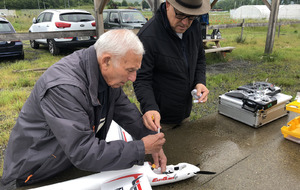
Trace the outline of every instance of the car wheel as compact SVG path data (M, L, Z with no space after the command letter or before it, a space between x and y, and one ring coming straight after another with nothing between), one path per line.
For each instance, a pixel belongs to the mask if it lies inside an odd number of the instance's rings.
M19 61L20 60L24 60L24 50L21 55L18 56Z
M39 47L39 44L34 40L30 40L30 44L31 48L36 49L40 48Z
M59 49L56 45L56 43L53 39L49 39L51 40L48 40L48 44L49 52L53 55L58 55L60 50Z

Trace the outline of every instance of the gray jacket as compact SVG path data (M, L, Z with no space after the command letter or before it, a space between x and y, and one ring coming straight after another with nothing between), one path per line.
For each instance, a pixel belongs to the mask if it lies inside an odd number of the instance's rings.
M102 107L97 98L98 88L98 81L101 74L97 61L95 49L92 45L90 48L78 51L62 59L49 68L39 79L21 111L11 134L5 154L4 167L2 179L3 185L15 180L21 185L34 183L48 178L73 165L82 170L97 172L110 170L123 169L128 168L136 164L141 165L144 161L145 152L143 142L138 140L127 143L123 141L115 141L107 143L104 140L112 120L114 120L133 136L134 139L139 139L151 133L143 124L140 112L128 99L121 88L114 89L109 87L108 98L108 111L105 124L101 129L99 139L95 134L95 129L99 124L95 116L96 112Z

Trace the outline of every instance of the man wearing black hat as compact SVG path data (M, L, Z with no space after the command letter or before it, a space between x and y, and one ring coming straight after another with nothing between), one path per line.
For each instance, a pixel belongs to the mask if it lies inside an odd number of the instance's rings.
M200 24L196 18L198 16L209 12L210 8L210 0L169 0L161 4L154 17L149 20L139 32L138 35L144 46L145 50L141 68L137 73L137 78L134 83L134 87L137 98L140 103L141 109L144 115L143 118L145 125L150 129L156 131L163 126L162 129L166 129L166 127L174 127L187 120L190 115L192 104L192 100L191 91L196 88L198 97L199 95L198 103L206 102L209 91L206 87L206 64L201 32Z

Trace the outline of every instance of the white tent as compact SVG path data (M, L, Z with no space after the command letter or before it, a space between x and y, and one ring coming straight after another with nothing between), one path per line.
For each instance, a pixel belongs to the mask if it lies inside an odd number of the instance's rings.
M270 12L270 11L266 5L244 5L246 6L242 6L234 10L230 10L230 17L233 19L250 19L248 18L256 19L260 19L269 18Z
M279 8L278 18L281 19L295 19L300 20L300 5L298 4L292 4L290 5L281 5Z
M230 10L230 17L233 19L268 19L270 15L270 11L266 5L245 5L247 6L242 6L234 10ZM293 4L289 5L280 5L279 8L278 19L296 19L300 20L300 5L298 4Z

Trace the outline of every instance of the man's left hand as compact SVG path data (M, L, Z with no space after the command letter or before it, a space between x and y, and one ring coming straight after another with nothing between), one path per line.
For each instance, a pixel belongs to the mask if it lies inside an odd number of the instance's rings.
M202 94L201 96L198 100L198 102L204 103L205 102L206 102L208 97L209 91L206 87L206 86L200 83L198 83L195 87L195 88L197 91L197 96L200 96L200 94Z

